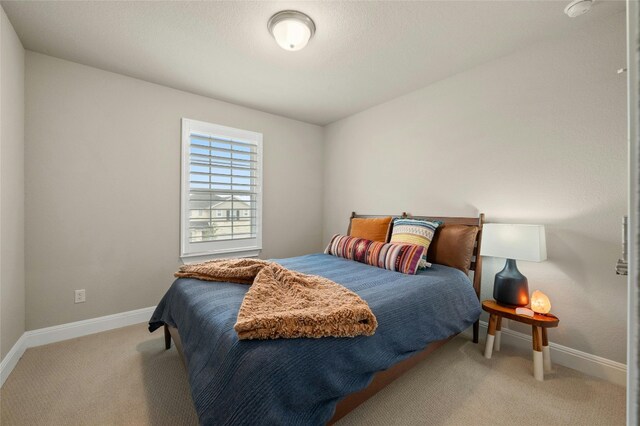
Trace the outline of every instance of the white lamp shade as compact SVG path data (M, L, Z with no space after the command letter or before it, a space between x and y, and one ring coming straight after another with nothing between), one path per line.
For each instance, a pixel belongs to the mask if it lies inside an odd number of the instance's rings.
M536 262L544 261L547 257L546 248L545 226L541 225L503 224L483 224L482 237L481 255L485 256Z

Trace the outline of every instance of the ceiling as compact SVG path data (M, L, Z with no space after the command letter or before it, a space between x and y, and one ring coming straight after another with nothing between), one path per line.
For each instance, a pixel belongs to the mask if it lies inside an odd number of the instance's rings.
M567 1L551 1L297 2L89 2L1 2L26 49L217 99L320 125L329 123L547 38L558 36L625 10L624 1L595 1L592 12L571 20L562 13ZM279 48L266 29L269 16L282 9L297 9L310 15L317 25L317 33L306 48L295 53Z

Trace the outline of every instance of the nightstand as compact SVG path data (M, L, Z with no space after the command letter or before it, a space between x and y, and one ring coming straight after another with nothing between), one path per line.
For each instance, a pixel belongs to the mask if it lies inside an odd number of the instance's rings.
M493 300L486 300L482 302L482 308L490 314L487 338L485 349L485 358L491 358L494 347L496 351L500 351L501 329L502 317L525 324L531 325L532 329L533 357L534 366L533 373L536 379L542 381L544 378L544 372L549 372L551 369L551 361L548 343L547 332L547 328L557 327L559 323L559 319L553 315L549 314L544 315L536 314L532 317L516 314L515 308L500 305Z

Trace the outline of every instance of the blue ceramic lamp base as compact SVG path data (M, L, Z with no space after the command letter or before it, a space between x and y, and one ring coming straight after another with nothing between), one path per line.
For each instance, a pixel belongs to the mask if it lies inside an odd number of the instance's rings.
M526 277L519 272L515 259L507 259L505 266L502 271L498 272L495 277L493 295L494 299L500 304L508 306L525 306L529 304L529 296L528 281Z

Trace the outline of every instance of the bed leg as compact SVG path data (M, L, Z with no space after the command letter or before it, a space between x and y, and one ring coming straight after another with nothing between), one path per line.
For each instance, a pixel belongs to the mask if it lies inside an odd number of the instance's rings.
M478 343L479 339L479 320L473 324L473 343Z
M166 351L167 350L171 348L171 335L167 324L165 324L164 327L165 347Z

